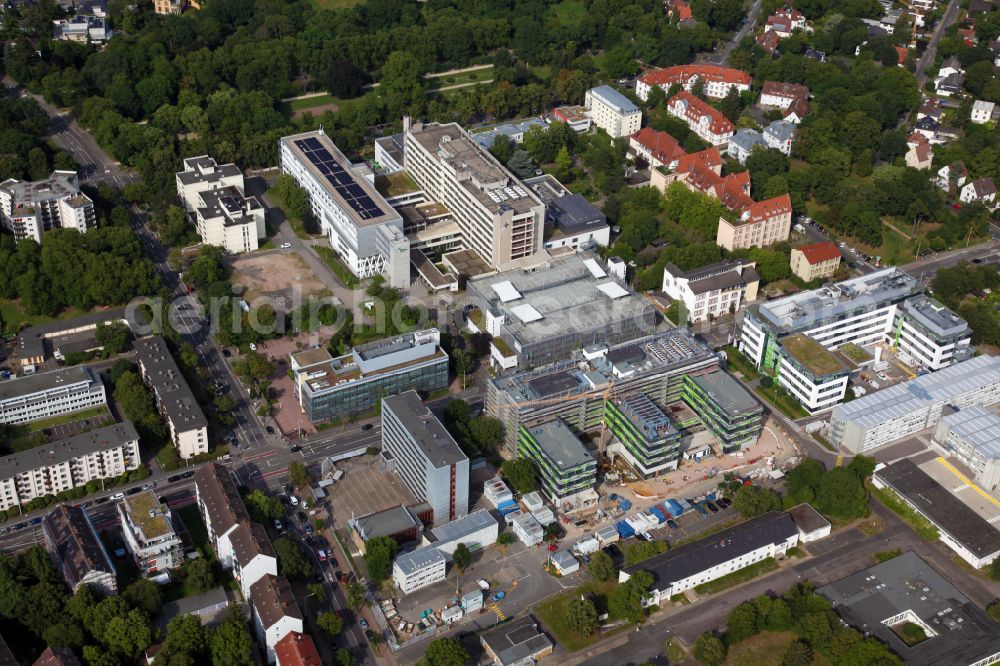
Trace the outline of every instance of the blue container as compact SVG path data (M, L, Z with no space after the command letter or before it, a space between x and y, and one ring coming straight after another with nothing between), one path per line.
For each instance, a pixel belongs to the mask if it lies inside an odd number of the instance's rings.
M655 516L660 524L665 523L667 519L667 515L661 508L657 507L653 507L649 509L650 513Z
M626 499L622 499L619 503L619 508L625 511L629 511L632 506L632 502Z
M713 492L706 494L706 501L712 501L716 499L716 494Z
M615 525L620 535L621 539L626 539L631 537L635 535L634 528L625 521L618 521Z
M517 504L514 500L506 500L508 501L501 502L498 506L498 511L502 517L503 516L515 511L519 508Z
M677 500L672 498L667 501L664 505L665 509L666 507L674 518L680 515L684 512L684 508L682 506Z

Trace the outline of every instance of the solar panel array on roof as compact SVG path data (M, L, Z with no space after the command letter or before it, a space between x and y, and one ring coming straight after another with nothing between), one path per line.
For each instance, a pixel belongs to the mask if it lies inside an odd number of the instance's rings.
M364 220L371 220L379 217L385 213L356 181L352 174L343 168L315 137L296 140L295 144L341 196L350 207Z

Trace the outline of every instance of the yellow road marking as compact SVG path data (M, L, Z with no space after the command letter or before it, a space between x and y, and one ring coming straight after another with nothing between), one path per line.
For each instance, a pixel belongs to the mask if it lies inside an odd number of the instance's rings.
M1000 508L1000 502L985 491L980 488L971 480L964 475L942 457L938 457L937 461L954 474L958 478L984 498L990 501L995 507Z
M835 463L835 467L837 468L842 467L843 463L843 455L838 455Z

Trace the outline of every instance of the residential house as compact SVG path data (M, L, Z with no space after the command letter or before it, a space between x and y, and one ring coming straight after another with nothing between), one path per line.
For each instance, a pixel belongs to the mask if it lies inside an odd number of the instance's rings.
M730 138L727 148L727 154L741 164L745 164L746 160L756 146L762 146L766 148L767 145L762 134L756 130L747 128L743 128L736 131L734 135Z
M763 136L765 143L768 148L773 148L786 155L790 155L791 147L795 134L795 125L783 120L779 120L771 123L768 127L764 129Z
M759 284L759 276L755 268L755 262L742 259L724 261L689 271L682 271L671 263L665 265L662 289L669 298L684 304L688 321L694 323L737 310L746 303L756 300Z
M958 161L950 165L945 165L938 170L935 184L941 189L950 194L953 194L965 185L968 176L968 172L964 162Z
M773 107L785 110L795 101L802 98L808 99L809 93L808 87L800 84L767 81L762 85L760 100L760 104L764 106Z
M690 93L698 83L702 83L705 96L720 99L725 97L733 87L741 93L750 89L752 81L750 75L740 70L709 64L690 64L657 69L642 75L636 79L636 95L643 101L647 100L652 87L659 87L665 92L676 83L680 85Z
M974 103L971 113L971 122L978 124L985 124L991 121L995 106L996 103L982 100L977 100Z
M914 129L915 133L919 133L927 139L931 141L935 140L938 134L940 127L940 123L931 116L926 116L917 120ZM912 134L908 138L908 142L913 141Z
M826 241L792 248L790 255L790 267L793 273L805 282L834 275L841 264L841 254L837 246L832 242Z
M964 203L972 203L976 202L983 203L991 208L995 207L997 190L994 181L992 177L984 177L968 183L961 189L960 200Z
M941 98L935 97L925 97L917 113L916 118L917 121L929 116L936 121L940 122L943 113L942 102Z
M806 49L803 54L803 57L814 60L818 62L826 62L827 58L826 52L812 49Z
M322 661L315 644L309 635L293 631L285 635L276 645L275 650L277 666L322 666Z
M780 38L777 33L770 31L766 31L757 37L756 41L759 46L768 53L772 55L777 53L780 42Z
M33 663L32 666L81 666L81 663L71 649L67 647L54 647L48 646Z
M921 170L931 168L933 157L933 152L930 143L923 134L914 132L908 141L909 150L905 155L905 163L909 167Z
M670 0L668 7L668 17L672 18L676 17L678 25L684 25L696 22L689 4L686 0Z
M209 463L198 467L194 474L197 505L211 541L221 564L224 569L231 569L234 565L234 546L232 541L233 533L243 523L249 521L249 516L237 489L236 485L227 468L217 463Z
M258 639L265 647L267 663L272 664L277 660L276 649L278 642L292 632L303 633L303 616L296 602L294 594L287 579L267 574L251 586L252 616Z
M948 96L961 93L964 85L964 72L958 59L956 56L951 56L943 62L934 81L935 89L939 95Z
M720 112L692 94L686 91L681 91L669 100L667 106L668 112L686 123L691 130L701 138L713 145L719 145L726 144L735 131L735 126Z
M77 15L60 22L55 37L60 40L71 41L83 43L102 43L111 38L111 31L105 17Z
M231 541L233 549L233 570L234 576L239 583L245 599L249 599L252 586L266 575L278 576L276 556L270 541L264 529L260 524L249 521L244 521L232 532Z
M765 32L774 32L779 38L784 39L791 36L794 30L805 30L807 26L805 16L798 10L790 7L786 7L768 17L765 26Z

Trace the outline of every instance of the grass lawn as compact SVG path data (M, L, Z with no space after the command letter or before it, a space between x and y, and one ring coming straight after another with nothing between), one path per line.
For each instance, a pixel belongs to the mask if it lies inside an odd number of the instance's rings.
M880 256L882 265L901 265L915 261L913 242L886 228L883 232L883 243L878 247L871 247L853 239L848 242L866 254L873 257Z
M797 636L791 631L780 632L764 631L733 646L729 650L725 664L729 666L778 666L782 663L785 652ZM822 655L815 651L812 664L817 666L831 663Z
M779 568L775 558L767 558L763 560L714 580L702 584L695 587L695 591L700 595L712 594L751 580Z
M766 388L758 385L756 388L756 392L777 408L788 417L792 419L796 419L808 416L808 414L796 400L782 389L780 393L776 384Z
M454 74L440 75L428 75L427 77L435 88L439 88L456 85L476 83L486 81L492 79L494 75L493 66L487 68L466 72Z
M553 597L536 606L536 614L552 633L558 643L571 652L589 646L603 636L598 632L591 636L582 636L570 630L566 622L567 610L571 602L579 598L580 594L594 593L596 600L595 604L599 615L607 610L607 596L616 583L612 582L603 583L592 581Z
M941 537L937 529L902 500L898 495L888 488L880 489L872 485L870 489L873 496L898 515L922 538L929 541L935 541Z
M895 549L877 552L873 554L874 560L879 563L887 561L896 557L902 554L901 549Z
M740 373L746 381L751 381L760 376L759 372L753 366L742 354L736 347L729 346L722 349L727 357L727 365L731 371L735 371Z
M548 80L552 74L552 65L537 65L529 67L529 68L533 75L543 80Z
M214 553L207 533L207 529L200 515L197 504L189 504L176 510L180 516L192 540L193 545L197 548L203 557L210 559L214 558Z
M353 7L361 3L363 0L311 0L311 3L318 8L327 10L346 9Z
M669 639L665 645L665 652L668 659L668 663L673 664L680 664L687 656L686 652L676 639Z
M107 407L103 405L87 409L60 415L45 419L30 422L25 425L29 432L36 432L56 426L83 420L89 418L104 416L110 416Z
M295 111L313 108L319 106L330 104L342 104L342 100L329 94L325 94L303 99L297 99L287 103L292 110Z
M87 313L73 308L68 308L55 316L41 315L30 315L24 312L17 300L0 299L0 321L3 331L8 332L16 331L23 327L45 324L53 321L69 319Z
M580 0L563 0L555 5L550 6L549 12L556 17L560 24L564 25L573 26L578 26L586 13L586 4Z
M306 239L314 238L320 234L313 235L307 232L305 228L305 224L302 219L292 216L289 210L282 199L278 194L275 187L269 187L265 193L269 200L280 208L289 224L295 233L299 238Z
M359 280L340 260L332 249L316 245L313 249L321 256L338 278L342 282L348 287L352 287L361 284Z

